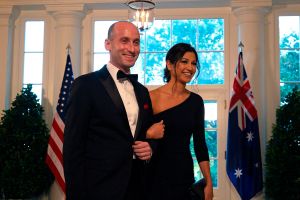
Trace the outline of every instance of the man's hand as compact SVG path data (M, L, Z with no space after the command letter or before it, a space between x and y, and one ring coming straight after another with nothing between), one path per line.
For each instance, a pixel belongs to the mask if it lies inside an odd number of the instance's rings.
M136 156L141 160L149 160L151 158L152 154L152 150L148 142L140 141L135 141L134 145L132 146L133 148L133 150Z

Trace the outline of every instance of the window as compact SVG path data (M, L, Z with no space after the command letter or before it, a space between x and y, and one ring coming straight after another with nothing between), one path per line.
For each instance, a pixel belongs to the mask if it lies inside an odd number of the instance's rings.
M146 32L141 34L141 52L136 64L132 69L132 72L139 74L139 81L147 85L159 85L163 84L163 70L165 67L165 57L168 50L175 44L181 42L190 43L197 50L199 57L201 69L200 75L197 79L193 80L191 84L224 84L224 19L189 19L185 20L156 20L153 27ZM109 61L108 53L104 48L104 41L107 36L107 30L114 21L96 21L94 28L94 70L97 70Z
M211 174L213 183L213 187L217 187L218 185L218 165L217 138L218 129L217 120L217 101L213 101L209 100L210 101L204 101L205 111L205 113L209 113L209 115L205 114L205 134L207 146L209 151L210 165ZM191 140L190 147L194 163L195 180L199 180L202 176L194 151L194 147L192 137Z
M135 65L132 69L132 73L137 73L139 76L139 81L145 85L151 90L151 87L164 84L163 79L163 71L165 67L165 57L168 50L175 44L181 42L190 43L197 50L200 62L200 75L190 83L189 87L197 87L204 84L213 87L217 85L224 86L224 19L220 18L205 18L203 19L164 20L156 20L153 27L147 31L141 34L141 53ZM205 115L205 135L207 144L209 151L212 178L214 188L219 188L220 172L219 168L221 160L219 158L218 142L220 127L218 123L218 115L220 115L218 108L220 99L217 100L215 93L210 90L215 95L209 100L205 100L205 113L210 113ZM109 60L109 55L104 46L104 42L107 37L107 33L109 26L115 21L95 21L94 26L94 46L93 71L97 70L103 67ZM191 137L191 151L194 161L195 180L198 180L202 176L194 152L193 141Z
M300 48L299 44L300 28L300 16L279 16L279 36L280 58L280 82L281 102L284 103L284 97L296 86L300 87Z
M25 21L25 29L24 60L23 83L23 87L27 86L28 84L32 84L32 90L37 96L41 103L42 98L43 70L44 43L44 21Z

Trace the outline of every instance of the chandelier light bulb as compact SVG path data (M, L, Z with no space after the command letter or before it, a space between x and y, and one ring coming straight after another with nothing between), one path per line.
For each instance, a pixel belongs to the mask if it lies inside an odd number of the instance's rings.
M129 16L129 21L130 21L136 25L140 32L141 31L142 32L147 30L153 25L154 21L154 12L155 4L151 1L146 0L143 0L139 1L131 1L127 3L127 4L129 8L128 12Z

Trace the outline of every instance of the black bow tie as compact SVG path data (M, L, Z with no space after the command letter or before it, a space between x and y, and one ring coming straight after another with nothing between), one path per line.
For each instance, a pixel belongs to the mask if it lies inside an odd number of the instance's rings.
M138 79L138 75L136 74L127 74L120 70L117 72L117 79L120 80L124 80L129 79L131 82L139 80Z

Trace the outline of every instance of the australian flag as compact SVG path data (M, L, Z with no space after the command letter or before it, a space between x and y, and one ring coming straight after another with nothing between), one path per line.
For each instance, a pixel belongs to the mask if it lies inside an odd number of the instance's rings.
M262 171L261 155L258 122L257 111L255 107L251 88L243 63L243 57L242 52L239 53L238 64L236 70L236 74L233 85L233 89L230 103L228 125L227 143L226 166L227 175L240 196L242 200L249 200L262 190L263 186Z

